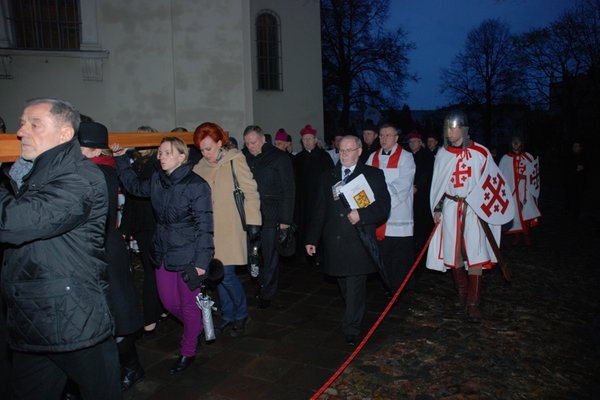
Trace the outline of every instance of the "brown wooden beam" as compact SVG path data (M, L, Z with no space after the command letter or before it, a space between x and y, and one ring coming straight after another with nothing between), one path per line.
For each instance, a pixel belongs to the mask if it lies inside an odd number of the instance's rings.
M169 136L175 136L180 138L189 145L193 145L193 133L189 132L147 133L148 132L113 132L109 134L109 144L118 143L124 148L139 147L159 147L162 138ZM11 162L15 160L19 157L21 151L20 142L15 134L0 134L0 162Z

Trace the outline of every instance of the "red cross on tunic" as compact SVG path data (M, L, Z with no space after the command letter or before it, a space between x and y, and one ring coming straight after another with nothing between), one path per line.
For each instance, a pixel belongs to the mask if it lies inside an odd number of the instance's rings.
M472 176L472 171L471 167L467 165L464 159L460 159L456 164L455 170L452 174L451 181L455 188L464 187L464 184L468 178Z
M500 174L493 176L488 175L482 186L485 191L484 198L488 202L480 207L488 217L494 213L499 213L504 214L509 204L506 193L506 183Z

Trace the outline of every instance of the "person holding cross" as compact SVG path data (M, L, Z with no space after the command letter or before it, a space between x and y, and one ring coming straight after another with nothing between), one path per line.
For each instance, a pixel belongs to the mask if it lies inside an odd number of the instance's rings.
M472 205L464 201L476 187L488 163L496 165L488 149L470 139L468 133L469 129L467 117L463 111L456 110L450 112L444 119L444 146L440 148L435 159L430 198L430 204L436 226L428 251L426 266L430 269L442 271L451 270L461 304L465 306L469 321L478 323L481 319L480 296L482 270L491 268L497 261L493 248L499 246L500 226L490 224L491 235L486 234L485 230L487 222L480 221Z

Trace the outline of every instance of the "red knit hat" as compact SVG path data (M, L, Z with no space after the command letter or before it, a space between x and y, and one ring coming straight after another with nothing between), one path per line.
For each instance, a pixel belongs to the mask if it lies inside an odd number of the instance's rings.
M310 124L308 124L303 128L301 129L300 134L302 136L309 134L316 136L317 132Z
M286 131L282 128L281 128L276 132L275 136L275 140L282 141L288 141L288 136L289 136Z
M423 140L422 136L418 131L414 130L407 135L408 140L415 139Z

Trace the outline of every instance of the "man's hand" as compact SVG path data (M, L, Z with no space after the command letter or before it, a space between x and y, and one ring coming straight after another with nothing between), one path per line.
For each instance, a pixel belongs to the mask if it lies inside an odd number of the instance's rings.
M289 228L290 226L289 224L285 224L281 223L283 224L279 224L279 229L282 230Z
M306 251L309 256L313 256L316 252L316 246L311 244L306 244L305 247Z
M434 212L434 221L436 224L441 222L442 217L442 213L438 211L436 212Z
M118 143L113 143L110 147L115 157L121 156L125 154L127 149L126 148L122 148L120 144Z
M353 225L357 224L360 220L360 216L357 210L351 210L351 211L347 216L348 219L352 225Z

